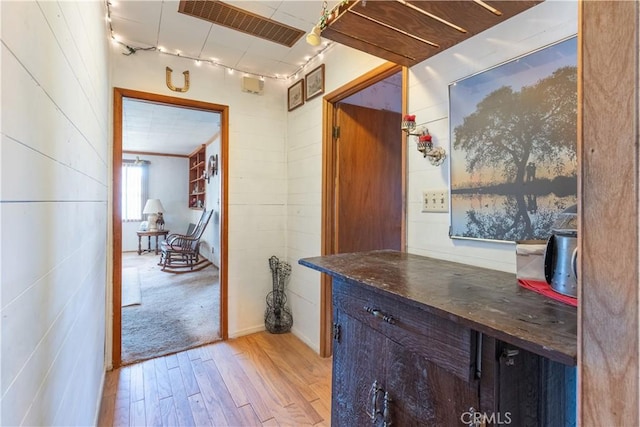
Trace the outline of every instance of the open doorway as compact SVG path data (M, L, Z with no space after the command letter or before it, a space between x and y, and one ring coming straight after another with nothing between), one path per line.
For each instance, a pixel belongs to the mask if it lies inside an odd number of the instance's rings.
M113 209L113 338L112 359L114 367L186 349L227 337L226 271L227 251L227 187L228 107L220 105L116 88L114 92ZM177 274L161 270L162 240L173 233L188 234L206 210L212 212L198 242L200 256L205 262L200 268L182 270L187 274ZM153 226L146 214L135 216L146 201L160 201L164 226ZM143 166L141 174L147 181L146 194L136 194L137 166ZM196 189L191 174L198 167ZM193 192L200 194L197 204L192 204ZM209 158L215 159L215 175L209 164ZM126 208L138 199L130 214ZM127 200L127 193L134 195Z
M323 188L322 211L322 255L378 249L406 250L406 146L400 127L401 115L406 109L407 68L391 63L387 63L334 91L323 98ZM321 277L320 326L320 356L327 357L332 354L332 324L331 277L323 273Z

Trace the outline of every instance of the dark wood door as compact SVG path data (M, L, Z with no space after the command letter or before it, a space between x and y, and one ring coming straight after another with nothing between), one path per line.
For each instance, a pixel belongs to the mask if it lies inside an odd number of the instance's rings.
M453 426L464 425L460 418L471 408L479 409L479 382L474 379L465 381L424 358L389 340L387 346L389 350L386 355L386 375L385 384L391 400L391 412L390 417L394 425L401 426Z
M332 417L332 426L372 425L372 417L380 419L376 413L376 409L381 410L383 397L381 391L384 386L384 357L379 356L386 353L384 346L386 341L385 337L337 309L333 316L339 326L340 331L334 342Z
M410 427L427 425L442 426L461 425L460 417L471 408L479 409L479 384L477 380L465 381L432 363L340 310L336 310L334 319L340 328L339 338L334 343L332 426L384 425L385 420L393 425Z
M336 122L339 128L336 150L336 253L340 253L382 249L390 249L401 250L402 208L402 137L400 127L401 117L399 113L377 110L346 104L338 104Z

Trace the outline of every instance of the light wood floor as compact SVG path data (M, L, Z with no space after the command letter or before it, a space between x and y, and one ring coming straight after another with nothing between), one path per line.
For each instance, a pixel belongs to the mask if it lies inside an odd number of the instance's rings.
M107 372L99 420L99 426L272 426L330 425L331 379L331 359L322 359L292 334L275 335L263 332L228 341L216 343L168 356L153 359Z

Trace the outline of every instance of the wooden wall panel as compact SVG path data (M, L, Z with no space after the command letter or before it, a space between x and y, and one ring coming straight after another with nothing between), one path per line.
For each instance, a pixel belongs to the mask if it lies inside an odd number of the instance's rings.
M1 368L0 426L95 425L104 376L108 248L109 163L110 143L109 134L110 74L109 47L104 26L105 6L104 2L0 2L2 53L0 101L2 119L0 125L0 189L0 350Z
M640 6L639 2L585 1L580 3L579 40L580 85L579 150L581 160L579 250L580 257L579 362L579 424L583 426L630 426L639 424L638 304L639 290L638 206L640 199L638 169L639 38L638 25Z

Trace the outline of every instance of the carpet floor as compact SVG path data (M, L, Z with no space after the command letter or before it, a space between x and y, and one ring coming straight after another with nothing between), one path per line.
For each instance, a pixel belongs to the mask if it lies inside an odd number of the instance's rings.
M141 304L122 308L122 363L127 364L177 352L219 340L220 308L219 296L220 290L218 270L213 264L199 271L180 274L162 272L157 264L160 257L152 254L138 255L134 253L123 253L122 260L123 269L135 267L138 271L141 295Z

